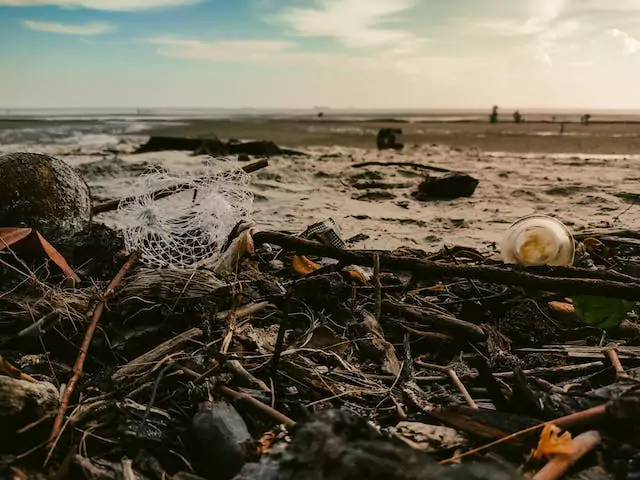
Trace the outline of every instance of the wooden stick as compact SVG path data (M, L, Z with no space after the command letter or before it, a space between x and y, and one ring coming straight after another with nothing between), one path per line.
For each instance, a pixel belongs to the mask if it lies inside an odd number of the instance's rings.
M290 418L251 396L247 394L233 390L225 386L220 386L219 390L226 395L236 400L243 401L255 407L277 421L287 426L292 426L296 424L296 422Z
M455 455L448 459L442 460L439 464L446 464L458 461L461 458L475 454L523 435L541 429L548 424L553 424L565 430L574 428L578 428L586 424L593 425L603 420L607 415L607 404L603 404L589 409L535 425L503 437L474 449ZM450 423L437 415L438 409L434 411L428 411L427 413L434 414L437 418L445 423Z
M452 368L449 368L446 373L450 378L465 400L470 408L477 409L478 407L466 388L462 382L461 382L456 373Z
M628 374L624 370L622 365L616 348L608 348L603 350L603 354L607 357L616 372L616 376L619 378L628 378Z
M98 304L93 313L91 321L86 332L77 358L73 368L73 374L65 390L57 413L49 440L48 446L49 450L45 463L48 461L54 449L57 437L60 435L66 412L72 395L82 373L87 354L96 329L107 302L113 295L115 291L127 273L139 259L139 253L134 251L113 279L108 285L102 299Z
M374 275L375 297L375 318L379 323L382 309L382 287L380 279L380 261L379 254L374 254Z
M174 352L185 343L202 335L203 331L197 327L177 335L157 346L151 350L141 355L119 368L111 377L114 382L122 381L127 377L131 375L145 370L170 354Z
M445 315L435 311L428 310L418 307L403 304L398 302L388 300L383 302L383 310L400 314L409 319L421 323L427 323L453 334L459 335L470 341L482 341L486 339L486 335L480 326L474 324L457 318L450 314Z
M581 434L574 438L571 442L572 452L568 454L555 456L534 476L532 480L556 480L562 478L565 473L580 459L595 448L601 443L601 437L598 431L591 430Z
M116 210L121 203L129 203L136 200L137 196L131 196L113 200L93 206L91 216L106 212ZM156 200L172 195L181 191L191 184L189 183L182 183L157 190L151 194L152 198ZM268 166L268 162L265 158L256 162L247 165L241 168L247 173L251 173L264 168ZM202 177L203 179L209 177Z
M358 250L346 250L325 245L297 237L276 232L258 232L253 237L255 243L277 245L287 250L306 255L315 255L333 258L348 263L372 267L374 253L380 253L381 268L411 272L424 278L443 279L466 278L507 285L512 285L533 289L575 294L587 294L634 300L640 300L640 283L605 280L597 278L589 278L589 273L579 270L582 278L556 277L530 273L520 268L509 268L486 265L455 265L395 255L389 253Z
M477 409L478 407L466 388L459 378L454 370L450 367L427 363L420 361L415 361L415 364L432 370L439 371L446 374L461 394L467 403L470 408Z

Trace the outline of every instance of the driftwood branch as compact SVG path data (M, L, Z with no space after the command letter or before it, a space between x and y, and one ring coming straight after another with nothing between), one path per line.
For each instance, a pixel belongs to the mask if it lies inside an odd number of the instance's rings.
M48 445L49 449L48 458L51 454L55 446L57 438L61 432L64 419L71 397L83 371L84 364L92 340L108 299L114 295L116 289L120 284L128 272L139 259L139 254L135 251L125 263L107 287L103 297L94 310L91 321L86 332L77 358L73 368L73 374L66 388L59 407L54 423Z
M146 370L153 367L157 363L168 355L175 352L184 344L202 335L203 331L198 328L194 328L177 335L164 342L151 350L141 355L118 369L112 376L112 380L115 382L123 381L128 377Z
M571 453L563 455L557 455L550 460L533 478L533 480L556 480L562 478L567 471L585 455L597 447L601 442L601 437L598 431L591 430L581 434L574 438L571 442Z
M389 300L385 300L382 305L382 309L387 312L396 313L400 314L408 319L425 324L431 324L440 328L448 332L462 336L469 340L476 341L483 341L487 336L480 326L474 324L457 318L452 315L447 315L437 312L431 311L418 307L407 305Z
M379 254L381 269L407 271L424 278L441 279L465 278L532 289L553 291L568 294L587 294L640 301L640 283L605 280L594 278L580 278L558 277L530 273L524 269L482 265L455 265L379 252L358 250L345 250L277 232L259 232L254 235L254 242L258 244L269 243L300 254L330 257L346 263L374 267L374 254Z
M134 196L130 196L119 199L113 200L97 205L92 208L92 215L95 215L106 212L116 210L120 204L125 204L133 201L138 197ZM190 184L182 183L158 190L152 193L152 199L157 200L172 195L181 191ZM256 162L247 165L241 168L247 173L251 173L266 167L268 166L268 162L265 158Z

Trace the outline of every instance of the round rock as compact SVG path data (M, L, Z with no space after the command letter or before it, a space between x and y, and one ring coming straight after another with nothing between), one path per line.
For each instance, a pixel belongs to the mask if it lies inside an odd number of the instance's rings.
M24 226L36 228L44 235L53 237L75 233L81 230L90 222L91 198L88 186L73 168L61 160L47 155L32 153L14 153L0 156L0 174L4 187L0 191L0 227L13 227Z

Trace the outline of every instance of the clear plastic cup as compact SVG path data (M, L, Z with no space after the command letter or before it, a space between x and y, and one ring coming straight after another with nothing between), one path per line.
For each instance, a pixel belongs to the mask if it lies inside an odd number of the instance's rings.
M502 258L505 263L516 264L524 266L572 266L575 255L575 244L572 234L564 224L555 218L543 215L531 215L520 219L511 225L500 245Z

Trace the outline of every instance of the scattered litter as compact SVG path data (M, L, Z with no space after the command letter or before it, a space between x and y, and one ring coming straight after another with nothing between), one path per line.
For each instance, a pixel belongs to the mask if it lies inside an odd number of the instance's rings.
M569 266L573 264L575 253L574 240L570 231L564 224L555 218L541 215L533 215L519 219L511 226L501 242L501 251L503 259L506 263L513 263L525 266Z
M552 479L595 472L630 479L640 475L640 358L638 317L640 246L637 232L571 234L550 220L557 248L528 251L524 239L514 241L521 262L502 262L489 252L453 245L432 253L405 246L394 251L348 249L342 233L334 218L292 228L296 233L264 230L251 219L250 173L266 166L266 160L241 167L233 160L213 160L203 171L183 178L159 171L143 175L131 196L92 207L94 216L118 207L122 231L96 223L72 225L70 231L45 239L37 226L0 225L0 422L0 473L12 478L305 479ZM468 195L478 183L457 176ZM20 211L33 212L27 201Z
M141 252L143 262L151 266L184 268L193 267L220 254L231 231L241 222L249 221L252 210L253 197L248 188L249 176L240 168L228 162L221 164L212 163L207 166L206 177L200 172L187 180L184 175L179 178L164 172L150 172L140 176L137 183L132 188L137 199L119 207L119 219L123 228L126 249ZM153 199L153 192L179 183L181 187L171 198L163 201Z

